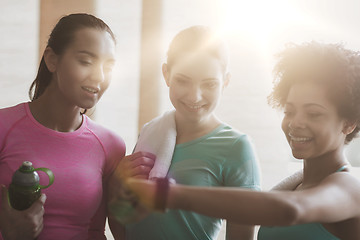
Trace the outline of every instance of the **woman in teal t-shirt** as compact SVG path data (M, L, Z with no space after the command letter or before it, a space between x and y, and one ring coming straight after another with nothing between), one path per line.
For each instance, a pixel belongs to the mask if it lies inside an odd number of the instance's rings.
M221 186L238 187L259 190L260 186L259 169L253 147L247 135L239 132L222 122L215 116L214 111L220 100L224 88L228 85L230 77L227 68L228 63L226 46L222 40L214 35L206 26L195 26L186 29L177 34L170 44L167 60L162 69L166 84L169 88L170 99L175 109L176 133L177 131L176 145L168 176L185 185L217 187ZM179 210L172 210L162 214L153 213L140 222L126 226L126 239L137 240L150 239L209 240L216 239L223 221L219 218L212 218L192 212ZM227 239L253 239L253 226L243 226L227 221Z
M299 45L289 45L279 56L279 61L275 68L276 79L273 92L269 99L272 105L284 110L282 129L289 143L294 157L303 160L304 164L302 181L290 191L254 192L238 189L190 187L176 184L166 187L163 181L158 181L158 185L151 182L144 182L133 180L129 181L129 185L140 197L146 206L153 208L155 187L164 186L157 189L164 193L162 201L167 200L166 207L173 209L183 209L193 211L213 217L219 217L243 224L258 224L268 227L261 227L258 236L258 240L301 240L351 240L360 239L360 181L350 173L350 166L343 152L344 146L356 136L360 128L360 53L345 49L342 45L311 42Z

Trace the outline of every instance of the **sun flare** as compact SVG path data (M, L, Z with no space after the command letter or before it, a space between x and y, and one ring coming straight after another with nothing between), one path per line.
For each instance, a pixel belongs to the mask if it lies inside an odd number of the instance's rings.
M304 13L300 11L298 7L292 4L292 1L279 0L271 1L250 1L228 0L224 0L221 5L222 9L221 8L222 21L219 26L219 32L226 35L237 33L243 35L253 41L260 46L264 47L275 32L282 28L283 29L293 24L306 24L310 21Z

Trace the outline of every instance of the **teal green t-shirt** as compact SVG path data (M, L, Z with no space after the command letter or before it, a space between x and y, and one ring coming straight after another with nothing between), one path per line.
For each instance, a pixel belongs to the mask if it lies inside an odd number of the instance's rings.
M260 190L260 177L258 164L253 146L247 135L238 132L224 124L222 124L207 135L186 143L176 145L168 176L175 179L177 183L186 185L199 186L216 186L239 187ZM153 213L139 223L128 225L126 227L126 239L135 240L177 240L196 240L216 239L222 224L222 220L206 216L191 212L179 210L170 210L165 213Z

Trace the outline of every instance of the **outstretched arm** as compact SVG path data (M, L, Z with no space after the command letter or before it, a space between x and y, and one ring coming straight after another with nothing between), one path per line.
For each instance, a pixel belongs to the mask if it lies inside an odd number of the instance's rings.
M299 224L310 222L336 222L352 218L360 214L360 210L357 205L360 200L360 182L348 173L335 173L323 180L321 184L313 188L305 190L292 192L287 191L257 192L236 188L216 188L196 187L177 185L171 185L169 191L167 202L167 208L188 210L214 217L226 219L230 221L242 224L275 226ZM153 208L156 184L148 181L134 180L128 180L129 186L139 197L146 206Z
M331 175L327 178L318 186L307 190L292 192L255 192L237 189L214 189L196 188L181 186L177 186L171 187L169 198L169 208L178 208L196 212L216 217L220 217L243 224L276 225L290 225L311 222L336 222L351 218L359 215L358 203L360 199L359 191L360 187L359 181L347 173L339 173Z

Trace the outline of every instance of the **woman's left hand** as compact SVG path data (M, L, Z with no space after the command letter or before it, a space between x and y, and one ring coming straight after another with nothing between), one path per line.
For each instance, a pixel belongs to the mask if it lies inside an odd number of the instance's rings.
M136 178L147 179L149 178L149 174L154 165L156 157L154 154L147 152L136 152L136 153L126 156L120 161L114 173L116 177L122 180L126 180L128 178Z
M123 224L135 222L140 220L148 214L148 210L141 205L138 205L138 200L137 195L132 192L128 187L125 181L130 178L141 179L149 179L149 174L155 162L156 155L145 152L137 152L133 154L124 157L119 163L107 186L108 192L108 207L110 215Z

